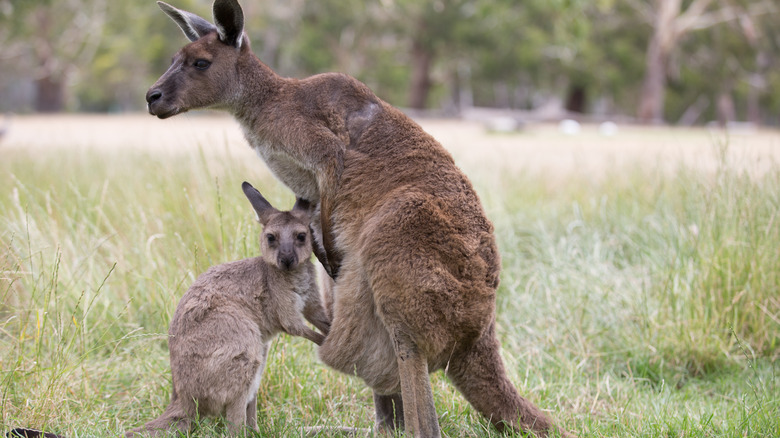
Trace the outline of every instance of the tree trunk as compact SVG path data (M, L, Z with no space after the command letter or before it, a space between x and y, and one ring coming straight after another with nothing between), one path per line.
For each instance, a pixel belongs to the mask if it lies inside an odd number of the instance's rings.
M37 32L34 38L34 51L39 67L39 71L34 82L35 88L35 94L34 109L38 112L50 113L62 111L64 107L64 75L56 74L52 66L57 64L57 57L50 40L53 17L55 13L51 8L40 6L35 10L35 21Z
M639 120L644 123L659 123L663 122L663 114L665 99L666 75L666 67L667 55L663 54L657 42L652 40L646 56L646 69L641 92L638 113Z
M760 101L761 95L766 89L767 82L764 76L770 64L769 57L763 49L756 52L756 71L749 75L747 101L747 120L757 125L762 123L762 119Z
M565 109L570 112L585 113L586 107L586 90L584 86L580 85L575 85L570 87L567 96L566 100Z
M753 73L750 77L748 92L746 97L747 103L746 117L747 121L757 125L761 124L760 91L758 84L761 80L760 75Z
M58 78L48 75L35 80L35 85L36 89L35 110L39 112L49 113L62 111L64 108L64 79Z
M731 95L731 90L727 88L721 91L720 95L718 97L716 106L717 110L718 121L721 126L726 126L730 122L736 120L736 111L733 99Z
M432 51L422 42L415 38L412 44L412 65L411 80L408 99L410 108L417 109L425 109L427 99L431 87L430 72L433 55Z
M681 0L657 0L657 13L652 34L646 55L646 68L641 93L638 111L638 119L645 123L663 123L663 113L664 109L667 65L673 48L678 36L675 21L680 13Z

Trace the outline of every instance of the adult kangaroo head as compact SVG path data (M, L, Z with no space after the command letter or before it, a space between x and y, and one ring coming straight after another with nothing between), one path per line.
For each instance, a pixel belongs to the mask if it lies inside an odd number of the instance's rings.
M238 94L240 78L240 73L236 66L242 53L250 53L249 42L243 31L243 13L238 3L234 0L215 0L213 7L215 25L192 13L178 9L158 0L159 7L177 23L191 43L185 46L176 53L169 68L149 90L146 95L148 109L151 114L163 119L194 109L214 107L227 107Z
M302 263L310 259L312 252L312 243L310 229L310 206L308 202L299 198L291 211L281 212L273 207L250 183L244 182L241 187L254 209L258 220L263 225L263 232L260 239L262 255L266 262L284 271L293 271Z

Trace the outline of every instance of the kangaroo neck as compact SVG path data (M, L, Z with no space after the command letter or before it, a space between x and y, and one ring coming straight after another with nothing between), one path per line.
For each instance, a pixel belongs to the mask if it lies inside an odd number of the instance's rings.
M320 195L319 189L315 176L303 159L304 152L301 145L302 137L306 132L300 125L301 115L298 103L300 81L279 76L250 53L242 57L237 67L240 71L240 93L230 111L240 124L246 139L250 145L264 161L273 174L299 197L318 203Z
M259 126L263 126L260 122L270 117L281 98L289 80L278 75L270 68L261 62L250 50L247 55L242 57L236 67L239 72L240 92L230 110L233 115L245 129L250 129L257 132Z

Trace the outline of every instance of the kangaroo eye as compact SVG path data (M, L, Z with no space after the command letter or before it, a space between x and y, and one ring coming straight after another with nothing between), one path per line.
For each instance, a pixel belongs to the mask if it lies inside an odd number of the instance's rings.
M266 236L267 242L272 244L273 243L276 241L276 236L272 234L267 234Z
M211 64L212 63L207 60L203 59L199 59L195 61L193 65L196 69L200 70L204 70L208 68Z
M307 237L306 233L299 233L296 237L298 241L302 243L306 241L306 237Z

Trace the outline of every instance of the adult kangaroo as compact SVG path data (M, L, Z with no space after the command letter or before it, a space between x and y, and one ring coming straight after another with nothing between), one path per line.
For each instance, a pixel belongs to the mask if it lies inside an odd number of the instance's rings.
M335 280L332 329L319 350L321 361L338 370L359 376L373 389L377 426L391 429L401 427L419 437L441 436L428 373L442 368L466 399L498 428L529 431L545 437L548 433L564 433L539 408L520 396L506 375L495 330L495 295L499 280L500 262L492 227L469 180L456 166L450 154L409 117L375 96L367 86L344 74L327 73L300 80L280 77L254 55L243 29L243 13L236 0L215 0L213 7L215 25L196 15L158 1L159 6L179 25L190 41L174 57L170 67L146 94L150 114L163 119L198 107L228 110L239 122L248 141L269 166L270 170L298 196L320 205L320 220L312 223L323 247L314 252Z

